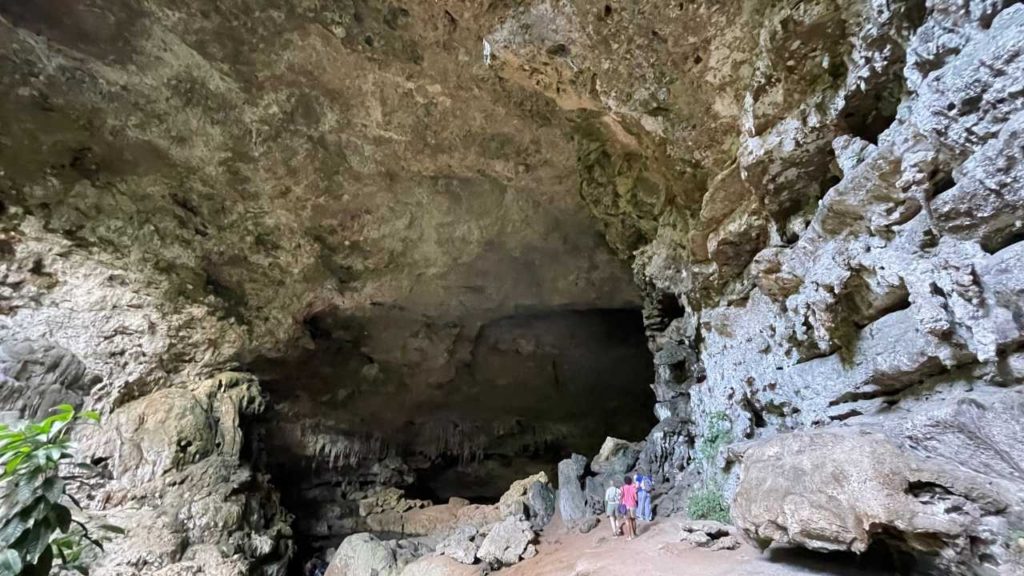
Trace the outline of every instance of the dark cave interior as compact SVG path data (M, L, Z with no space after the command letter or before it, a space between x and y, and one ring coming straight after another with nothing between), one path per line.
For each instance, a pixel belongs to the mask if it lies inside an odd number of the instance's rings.
M478 503L492 503L516 480L543 470L554 480L557 462L575 452L593 457L607 436L640 441L655 423L652 364L641 313L635 309L590 309L586 310L548 310L501 317L474 325L413 319L399 313L347 318L327 312L306 322L315 346L291 358L258 359L249 368L259 375L269 397L270 409L259 424L269 468L288 508L296 515L297 532L330 547L354 529L359 497L380 486L403 488L407 497L443 503L454 495Z

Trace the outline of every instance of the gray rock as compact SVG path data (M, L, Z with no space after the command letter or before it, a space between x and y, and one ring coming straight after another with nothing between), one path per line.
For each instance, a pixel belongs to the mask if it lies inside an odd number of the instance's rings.
M821 551L865 551L875 538L890 539L896 544L911 542L923 548L919 534L930 534L929 550L959 549L960 545L985 529L978 519L1019 504L1021 492L1000 491L981 475L949 469L937 459L925 459L894 444L886 435L874 429L852 428L799 432L780 435L748 448L742 455L741 478L731 510L737 525L762 547L772 543L794 544ZM946 554L938 559L941 569L958 574L969 559ZM958 439L944 431L935 441L955 445ZM972 434L985 434L973 417L969 415ZM993 558L1001 553L992 549Z
M694 545L703 547L712 544L713 539L704 532L687 532L682 537L683 541L687 542Z
M685 533L691 533L700 532L705 534L712 538L720 538L731 534L735 531L733 527L719 522L707 520L689 520L681 523L680 528Z
M0 340L0 409L15 412L19 418L41 419L47 416L52 407L65 403L80 407L84 398L98 381L99 377L88 375L85 364L70 351L57 344L43 340L17 339Z
M598 474L623 475L633 469L641 449L638 444L615 438L607 437L604 442L599 452L593 459L591 463L591 469Z
M466 564L472 564L475 562L478 549L478 545L473 541L479 532L474 526L459 526L446 536L437 547L436 552L442 555L448 556L461 563Z
M494 567L509 566L519 562L536 536L527 521L510 517L491 527L477 553L478 558Z
M340 544L330 562L325 576L393 576L398 573L398 566L393 549L373 535L366 533L350 535Z
M544 483L538 482L533 484L528 488L526 501L527 511L527 517L531 524L534 530L541 530L548 524L554 515L556 507L556 493L549 483Z
M600 519L596 516L589 516L582 520L577 523L576 528L580 533L585 534L590 532L599 525Z
M708 546L708 549L713 551L730 550L735 550L741 547L741 543L735 536L727 535L716 539Z
M561 461L558 466L558 472L559 488L558 492L559 508L563 521L570 524L581 520L587 516L586 502L580 480L585 471L587 460L583 455L573 454L571 458Z
M478 576L482 574L482 566L471 566L459 563L445 556L434 556L420 559L408 565L401 571L400 576Z

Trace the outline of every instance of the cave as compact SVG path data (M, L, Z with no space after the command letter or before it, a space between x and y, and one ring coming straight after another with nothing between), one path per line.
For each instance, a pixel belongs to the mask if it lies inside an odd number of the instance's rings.
M0 434L0 567L64 560L59 532L113 525L126 529L78 557L95 576L321 574L307 560L331 561L331 576L533 576L537 574L937 574L1024 574L1024 71L1024 2L1005 0L879 2L868 0L693 2L546 0L0 0L0 421L21 431ZM617 539L615 493L633 472L647 477L652 515ZM71 442L27 455L11 439L70 406L81 417L61 430ZM12 472L40 462L45 477Z
M359 318L325 310L304 321L312 346L291 356L255 359L245 368L258 376L268 398L268 411L257 425L266 448L266 466L280 488L286 507L296 515L296 531L313 550L330 547L361 526L356 515L359 497L382 487L401 488L407 497L442 504L454 496L483 504L494 504L514 481L542 471L556 479L556 464L573 454L596 454L607 436L633 441L641 440L654 424L653 365L639 308L528 311L470 324L411 318L400 312L383 312Z

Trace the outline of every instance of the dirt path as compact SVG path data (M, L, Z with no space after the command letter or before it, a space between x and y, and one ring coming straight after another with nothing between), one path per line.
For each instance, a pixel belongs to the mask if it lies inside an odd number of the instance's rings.
M790 556L783 561L776 556L771 558L744 544L739 550L714 552L696 548L680 542L678 521L670 518L649 524L640 523L640 536L632 542L613 537L606 520L589 534L567 533L557 517L548 527L538 546L539 555L502 571L501 576L802 576L817 575L840 576L881 576L877 571L866 572L806 557Z

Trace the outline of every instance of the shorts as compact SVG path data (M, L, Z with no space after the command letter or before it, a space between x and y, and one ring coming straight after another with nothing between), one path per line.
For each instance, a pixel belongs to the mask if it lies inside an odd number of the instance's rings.
M634 519L636 518L636 512L637 508L635 507L627 507L627 512L626 516L629 518Z
M620 515L618 511L619 503L615 503L607 502L606 505L606 512L608 516L613 517L619 517Z

